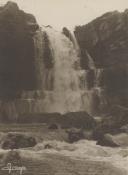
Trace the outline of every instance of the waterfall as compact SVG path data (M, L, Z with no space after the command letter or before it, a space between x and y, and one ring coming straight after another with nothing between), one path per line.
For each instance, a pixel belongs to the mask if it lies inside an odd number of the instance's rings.
M46 95L43 103L49 112L58 112L62 113L69 112L81 111L85 109L84 108L82 98L81 81L81 77L85 77L86 73L80 69L78 53L73 44L65 35L52 29L53 28L46 27L48 28L44 28L44 29L47 34L49 39L51 52L54 59L54 64L52 72L52 74L50 75L54 76L53 90L45 92Z
M89 71L95 70L95 66L91 57L90 58L88 54L89 64L89 70L82 70L80 66L80 59L79 48L76 40L74 36L72 35L73 40L72 41L67 37L63 33L56 31L50 27L43 27L43 29L39 29L33 37L35 48L35 62L37 86L36 90L22 90L20 97L17 99L11 101L13 102L4 105L8 107L8 112L7 115L4 109L2 116L4 113L8 116L12 115L16 118L21 115L28 114L52 113L57 112L62 114L65 113L72 112L85 111L89 113L93 110L93 106L97 108L95 104L97 104L97 97L95 96L100 96L99 91L95 90L98 88L98 81L100 78L99 72L96 73L96 84L90 90L88 87L88 79Z
M104 70L103 68L99 68L95 69L95 86L96 88L100 86L101 80Z
M86 50L86 53L88 61L88 68L92 70L95 70L96 69L95 64L92 58L88 52Z

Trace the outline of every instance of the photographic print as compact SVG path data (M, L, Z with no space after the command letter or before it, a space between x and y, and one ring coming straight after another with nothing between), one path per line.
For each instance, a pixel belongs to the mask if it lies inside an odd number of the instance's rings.
M22 0L0 0L0 175L128 175L128 0Z

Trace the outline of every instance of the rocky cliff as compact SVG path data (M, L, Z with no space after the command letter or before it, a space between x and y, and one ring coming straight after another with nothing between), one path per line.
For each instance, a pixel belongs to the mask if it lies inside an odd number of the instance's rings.
M5 120L9 117L13 119L17 117L18 115L18 110L16 106L17 102L15 100L21 98L23 91L30 91L34 90L38 88L35 59L35 49L33 37L38 29L39 29L39 27L34 16L30 14L25 13L24 11L20 10L16 3L10 2L9 2L4 6L0 7L0 118ZM22 104L19 105L22 106Z
M75 35L79 44L81 52L81 65L83 69L88 69L87 58L87 51L93 60L95 65L95 70L92 72L97 72L96 79L98 78L98 81L96 87L100 91L99 100L100 101L102 100L97 107L97 110L100 106L100 110L103 112L110 110L110 107L114 105L119 105L127 107L128 105L128 48L128 9L121 13L117 11L107 13L96 19L86 25L82 26L77 26L75 29Z
M6 5L0 8L0 98L12 98L10 99L17 97L19 92L23 90L27 90L27 89L31 90L36 88L36 81L34 53L34 47L33 36L35 32L38 28L35 17L29 14L24 13L23 11L18 8L17 4L10 2L9 1Z

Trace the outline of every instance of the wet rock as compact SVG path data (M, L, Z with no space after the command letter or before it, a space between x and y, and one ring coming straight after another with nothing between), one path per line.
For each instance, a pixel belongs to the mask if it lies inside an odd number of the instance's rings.
M70 112L68 113L63 115L63 117L62 126L69 128L73 127L76 128L80 128L88 130L88 129L92 129L96 126L96 122L94 118L86 112Z
M8 133L1 141L2 148L5 149L13 149L11 150L15 149L24 148L30 147L34 147L37 143L35 138L30 136L27 136L22 134L12 133Z
M49 68L53 68L54 64L54 60L50 47L50 43L49 38L46 32L43 32L44 47L43 53L43 57L44 63L46 68L51 69Z
M124 133L120 133L120 134L113 135L109 134L105 134L102 139L98 140L97 144L102 146L117 147L121 146L122 147L127 147L128 145L128 134Z
M44 147L44 149L52 149L54 147L50 144L46 144Z
M115 142L112 136L113 135L107 134L106 134L101 138L99 138L101 139L97 141L97 145L105 146L112 147L118 147L120 146L116 143Z
M68 141L71 143L78 141L85 138L84 135L84 133L82 129L72 128L67 130L68 136Z
M71 34L70 30L68 30L65 26L62 31L64 35L68 38L73 42L72 34Z
M119 130L120 128L128 123L128 116L127 118L128 114L128 108L122 107L124 106L114 105L110 110L110 114L109 112L108 116L104 117L104 119L102 121L102 128L106 128L108 130L112 130L114 129Z
M128 125L127 127L128 119L128 108L123 107L118 105L116 105L112 106L109 110L111 111L108 114L101 118L101 121L97 123L96 127L94 127L93 132L93 139L98 140L102 139L104 134L108 133L113 134L118 134L123 132L128 133Z
M58 125L54 123L52 124L47 128L53 130L54 130L58 129Z
M101 140L103 137L105 133L104 132L103 128L99 126L95 128L94 127L93 134L93 139L96 140Z

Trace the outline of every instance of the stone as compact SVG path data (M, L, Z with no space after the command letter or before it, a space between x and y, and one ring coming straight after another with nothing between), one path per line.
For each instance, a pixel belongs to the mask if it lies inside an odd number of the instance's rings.
M47 128L53 130L54 130L58 129L58 125L54 123L52 124Z
M108 116L104 117L102 121L102 128L105 128L109 131L114 129L119 130L120 130L120 128L128 123L128 116L127 118L128 114L128 108L122 107L124 106L114 105L110 110L110 114L109 112Z
M12 149L10 150L22 148L33 147L37 144L36 139L34 137L21 134L15 133L8 133L7 135L2 138L1 143L1 147L6 150L7 149Z
M71 143L78 141L82 139L84 139L84 134L82 129L72 128L67 130L68 136L68 141Z
M70 112L63 115L63 119L62 126L66 128L71 128L71 127L84 129L86 130L94 128L96 126L96 122L94 118L86 112L82 111L84 112Z
M127 147L128 145L128 134L124 133L118 133L120 134L113 135L109 134L105 134L102 139L98 140L97 144L102 146L117 147Z
M45 144L47 145L44 145L44 149L52 149L53 147L53 146L49 144Z

